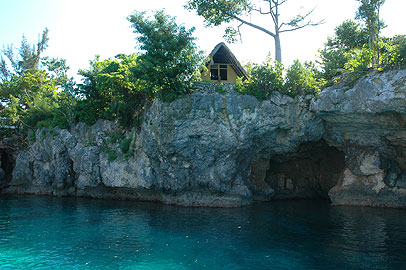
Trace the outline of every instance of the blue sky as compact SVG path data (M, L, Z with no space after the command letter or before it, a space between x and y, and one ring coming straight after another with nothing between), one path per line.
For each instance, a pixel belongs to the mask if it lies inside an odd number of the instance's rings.
M188 27L196 27L195 35L198 39L197 43L201 49L208 53L217 43L223 41L223 27L215 28L205 28L201 18L183 8L186 0L60 0L0 0L0 47L12 43L18 48L23 33L31 44L37 41L39 36L46 26L50 31L49 35L50 39L46 54L50 56L66 58L71 68L71 74L75 75L79 68L84 69L88 67L88 63L96 54L100 54L102 58L112 57L119 53L130 53L135 52L135 35L126 19L134 10L165 9L168 14L177 17L178 23L183 23ZM316 7L314 14L315 20L323 19L327 22L320 26L307 28L299 31L288 33L282 36L282 51L284 63L289 65L294 59L307 60L315 60L317 49L322 47L328 36L332 34L336 26L346 19L353 19L358 3L354 0L290 0L281 9L281 16L287 18L296 14ZM273 38L248 27L242 27L243 43L228 45L240 61L244 63L249 61L260 62L269 54L273 55ZM406 20L404 14L406 7L406 0L387 0L381 11L381 16L388 26L382 33L386 36L391 36L397 34L406 34ZM264 25L270 24L266 19L258 22Z

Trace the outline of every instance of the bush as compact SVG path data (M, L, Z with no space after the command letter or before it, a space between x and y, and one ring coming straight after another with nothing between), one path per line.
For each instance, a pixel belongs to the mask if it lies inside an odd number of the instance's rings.
M273 62L269 59L261 65L253 64L248 64L246 68L249 74L250 74L250 78L243 82L240 78L237 82L236 90L242 94L246 94L255 96L259 100L263 100L267 98L273 91L282 91L284 86L283 71L283 66L277 62Z
M361 72L366 71L370 68L372 61L372 54L370 50L367 46L362 47L364 48L358 49L354 49L349 52L348 61L344 66L347 71L352 72Z
M285 81L284 92L289 95L293 97L299 95L303 96L309 94L319 94L320 88L324 84L324 80L318 80L315 76L314 72L299 61L295 60L293 65L290 66L287 71Z
M162 11L156 11L152 19L145 16L145 12L136 12L127 19L133 24L134 32L138 34L137 40L139 44L139 48L142 52L137 59L137 65L132 70L135 77L142 81L143 86L148 95L153 98L157 96L166 101L173 101L177 96L181 96L189 93L191 88L192 82L197 80L197 73L202 57L194 43L195 39L192 35L194 28L188 29L181 25L177 25L174 18L167 15Z
M317 94L324 85L326 81L323 79L313 63L307 63L303 64L299 61L295 60L293 65L291 66L285 71L282 65L278 63L269 60L260 65L252 64L247 65L247 70L250 75L250 78L243 82L241 78L237 82L236 89L239 93L244 94L253 95L259 100L265 100L274 90L284 94L294 97L298 95ZM282 75L286 72L285 76Z
M393 38L381 38L378 43L379 50L380 56L380 69L383 70L394 68L406 65L406 36L402 35L400 36L396 36Z
M122 141L120 143L120 149L123 154L126 155L129 153L131 143L132 139L130 138L124 138L126 139L122 139Z

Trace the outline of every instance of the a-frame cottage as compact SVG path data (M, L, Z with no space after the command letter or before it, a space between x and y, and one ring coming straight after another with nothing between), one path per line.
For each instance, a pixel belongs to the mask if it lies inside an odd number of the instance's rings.
M210 54L209 57L209 61L206 63L207 71L202 73L202 80L207 82L209 81L213 82L228 83L235 83L237 78L238 77L242 77L244 80L248 78L248 74L242 66L228 47L222 42L217 44Z

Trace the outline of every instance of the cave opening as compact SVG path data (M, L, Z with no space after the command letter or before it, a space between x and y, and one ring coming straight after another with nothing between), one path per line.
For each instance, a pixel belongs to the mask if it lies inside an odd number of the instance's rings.
M3 171L2 172L3 175L0 175L0 178L4 178L5 179L0 179L0 182L6 182L10 181L12 177L12 171L14 166L12 158L9 155L6 149L0 149L0 166Z
M253 187L254 195L255 200L284 199L329 199L328 194L329 190L336 185L341 178L345 168L345 157L344 153L335 147L331 147L324 141L301 144L296 152L279 154L274 154L269 158L262 158L251 164L251 168L250 181ZM274 190L272 196L270 196L270 190Z

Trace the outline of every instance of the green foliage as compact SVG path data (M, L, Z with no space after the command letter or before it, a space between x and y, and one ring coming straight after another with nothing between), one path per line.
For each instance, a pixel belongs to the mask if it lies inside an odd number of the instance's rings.
M282 21L280 12L282 5L289 0L267 0L263 1L253 0L188 0L187 5L184 7L189 10L195 10L197 14L205 19L207 26L218 26L224 23L228 24L233 22L238 23L238 26L230 26L226 27L224 37L229 42L236 42L238 39L238 34L241 38L240 27L243 25L249 26L270 36L275 40L275 61L282 63L282 56L280 38L280 34L298 30L308 26L315 26L323 23L323 21L316 22L312 22L309 18L313 10L304 14L300 14L293 16L290 20ZM256 15L269 17L264 21L272 22L270 29L267 24L259 24L255 23L250 19ZM268 2L265 4L262 2Z
M108 140L103 140L103 144L100 146L100 150L104 153L108 155L108 161L111 162L113 161L120 156L126 158L124 159L128 159L131 155L132 151L131 150L132 137L126 138L122 131L116 131L112 133L109 136ZM89 142L88 145L92 145L95 143L93 142ZM117 145L118 145L118 149L117 150ZM119 148L120 151L118 151Z
M319 49L320 59L321 59L320 63L323 70L323 77L328 80L329 80L344 73L344 67L348 60L347 54L345 50L341 48L330 48L326 47L320 50Z
M368 31L369 39L368 38L369 48L371 53L372 59L372 64L375 68L378 64L379 59L379 53L378 42L380 30L385 27L384 22L380 20L379 16L379 12L380 8L385 2L385 0L357 0L360 4L356 14L356 18L365 22L366 27Z
M36 136L35 131L32 131L32 129L29 133L28 138L31 142L35 142L36 140Z
M78 73L84 77L83 82L74 92L81 98L77 103L75 107L76 116L77 120L88 124L92 124L100 118L112 120L118 118L119 122L124 126L130 126L136 114L142 110L146 101L145 93L139 81L133 75L131 69L136 66L137 55L133 54L129 55L121 55L101 61L98 55L94 60L90 62L90 68L87 70L80 70Z
M396 36L392 38L382 38L378 41L378 45L380 57L380 66L379 70L384 70L394 68L401 67L406 65L406 35L399 35L401 36Z
M312 70L304 65L298 60L295 60L293 64L288 68L286 72L285 83L284 87L285 93L293 97L299 95L303 96L309 94L314 95L319 93L320 89L324 84L324 80L318 80Z
M183 95L189 93L192 81L196 81L196 73L202 57L197 52L192 35L193 29L188 30L176 24L175 19L167 15L162 11L156 11L153 19L146 17L144 13L135 13L127 18L134 28L134 32L138 34L137 39L141 53L128 55L121 54L112 59L101 60L98 56L91 62L89 70L80 70L79 72L84 78L83 82L74 92L80 98L75 107L77 121L82 121L88 124L92 124L99 118L111 120L117 119L123 127L139 126L143 111L158 97L165 101L170 102Z
M335 29L335 35L329 38L323 49L319 51L321 60L320 64L323 70L323 78L330 81L326 85L335 84L338 80L352 86L362 75L369 71L374 70L380 71L404 66L406 57L406 40L405 36L397 36L393 38L378 38L379 31L383 26L383 22L379 20L378 12L380 7L385 1L367 0L358 0L361 4L357 13L357 18L365 22L365 26L350 20L345 21Z
M379 34L379 32L384 26L384 22L380 20L379 16L379 12L380 8L385 2L385 0L357 0L360 4L357 11L356 16L357 19L365 21L369 32L369 35L375 35ZM371 32L371 30L375 31L376 32Z
M22 123L23 127L32 128L45 126L49 127L58 126L65 128L70 126L62 105L65 98L65 93L59 91L55 81L49 78L46 71L33 69L25 71L22 75L15 75L8 81L3 81L0 85L0 91L1 101L6 105L0 114L4 117L8 117L12 118L14 123Z
M380 71L403 66L406 64L406 40L405 36L397 36L393 38L380 38L377 43L377 47L379 52L379 56L378 61L376 67L378 71ZM369 46L365 45L359 49L354 49L348 52L348 60L345 66L346 72L364 72L370 70L371 68L373 54Z
M117 159L118 158L118 154L112 149L111 149L105 145L99 147L100 151L106 154L107 154L107 158L109 162L111 162Z
M363 26L359 23L351 20L347 20L335 28L335 37L328 39L328 46L342 48L347 51L355 48L359 48L363 46L368 43L368 33L366 29L362 27Z
M146 92L147 97L151 99L158 97L165 101L171 101L182 95L190 93L192 82L197 80L196 72L202 59L201 54L197 53L197 48L194 42L195 38L192 35L194 28L188 30L183 26L177 25L174 18L167 15L162 11L156 11L153 19L146 17L145 12L137 12L127 18L132 24L134 32L138 34L137 40L139 44L139 48L142 52L137 59L137 65L131 69L135 77L140 80Z
M218 26L225 22L227 23L233 20L235 16L239 16L244 15L251 11L252 7L250 1L244 0L189 0L186 6L187 10L196 10L197 14L205 19L208 26Z
M131 142L132 141L131 137L129 138L125 138L121 140L120 145L120 149L123 154L126 155L129 153Z
M330 80L345 73L345 66L349 60L350 57L349 52L355 49L361 49L364 45L368 43L368 33L360 24L351 20L346 20L340 25L336 27L334 36L329 37L323 49L319 50L320 58L321 59L320 64L323 71L323 79Z
M223 95L227 93L227 91L220 86L216 86L215 88L215 92L219 93Z
M47 36L48 31L46 28L44 33L36 46L29 46L25 38L23 38L18 56L14 56L14 50L10 45L2 53L7 57L8 64L2 56L1 61L0 99L4 108L0 113L1 117L11 118L14 125L21 126L23 130L44 127L51 127L58 126L62 128L68 128L72 122L72 114L70 105L72 104L73 98L68 89L74 84L73 79L68 79L67 74L68 67L65 60L57 59L41 58L41 54L47 46L48 37Z
M117 131L110 134L109 139L109 143L112 144L119 142L124 139L124 135L121 131Z
M19 76L23 75L26 71L34 69L39 69L41 55L47 47L48 39L48 30L46 27L41 38L38 42L36 46L34 44L33 46L29 45L25 37L23 35L21 44L18 50L18 56L15 56L15 51L12 45L8 45L2 52L3 53L0 59L0 81L9 81L14 76ZM7 66L7 60L10 63ZM6 58L6 59L3 58L3 54Z
M247 71L250 75L249 79L243 82L239 80L236 87L236 90L241 93L255 96L259 100L263 100L267 98L273 91L283 91L284 80L283 77L283 67L281 63L273 62L270 58L260 65L253 64L251 63L246 66Z
M243 82L241 78L237 81L236 90L242 94L254 95L259 100L265 100L274 90L294 97L298 95L317 94L324 85L326 81L320 77L319 73L313 63L308 63L302 64L297 60L286 71L281 64L277 62L273 62L269 59L261 65L252 64L252 63L247 66L247 70L250 74L250 79Z
M351 50L348 55L348 60L344 67L347 71L352 72L356 71L354 72L366 71L368 70L371 63L372 55L370 49L366 46L363 47L363 48Z

